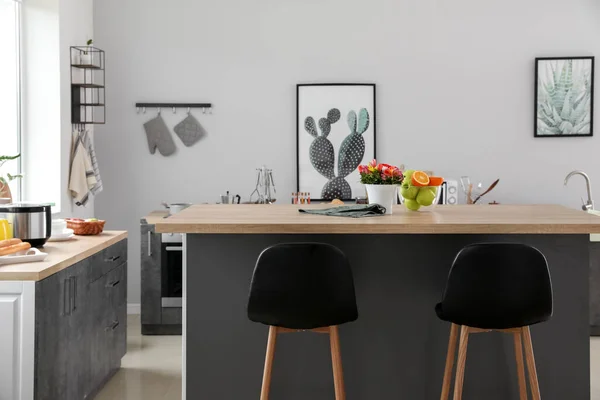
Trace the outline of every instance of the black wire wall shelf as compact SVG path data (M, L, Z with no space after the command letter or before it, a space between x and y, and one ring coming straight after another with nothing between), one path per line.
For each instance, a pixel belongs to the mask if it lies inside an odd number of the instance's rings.
M104 124L106 120L105 101L105 52L98 48L91 46L70 46L71 68L71 102L72 114L71 121L73 125Z

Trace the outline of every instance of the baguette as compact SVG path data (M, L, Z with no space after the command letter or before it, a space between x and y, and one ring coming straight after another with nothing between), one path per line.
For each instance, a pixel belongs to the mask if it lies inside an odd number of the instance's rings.
M3 256L12 254L30 249L31 247L30 243L24 242L16 244L0 248L0 256Z
M2 248L18 244L22 242L21 239L15 238L13 239L1 240L0 243L0 248Z

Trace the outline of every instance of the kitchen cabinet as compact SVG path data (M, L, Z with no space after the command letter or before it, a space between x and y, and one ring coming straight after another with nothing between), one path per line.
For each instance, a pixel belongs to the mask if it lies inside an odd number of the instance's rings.
M161 235L156 233L153 225L142 219L141 226L141 316L142 329L144 332L145 326L161 325L161 312L162 308L161 301Z
M182 328L182 307L162 306L163 288L165 284L165 273L164 269L166 265L163 246L169 245L162 242L161 233L156 233L154 224L146 218L142 218L140 227L141 235L141 319L142 326L141 330L143 335L180 335Z
M0 399L20 400L33 399L34 318L35 286L33 282L8 281L0 281Z
M127 241L123 240L51 276L36 283L35 329L35 373L34 384L36 400L77 400L91 398L118 369L122 358L126 350L126 274L127 268L126 257Z

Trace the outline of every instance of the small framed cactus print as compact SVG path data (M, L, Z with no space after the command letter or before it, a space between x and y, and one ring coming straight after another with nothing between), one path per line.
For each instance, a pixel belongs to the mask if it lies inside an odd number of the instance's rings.
M310 193L312 200L351 200L365 195L357 169L359 165L367 163L376 157L376 84L354 83L329 83L325 84L297 84L297 190L301 193Z

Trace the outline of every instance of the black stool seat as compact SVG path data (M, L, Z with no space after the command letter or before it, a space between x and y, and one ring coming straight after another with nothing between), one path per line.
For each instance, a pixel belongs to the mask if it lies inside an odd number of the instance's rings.
M507 329L527 326L546 321L553 315L553 298L551 281L546 259L540 251L528 245L512 243L484 243L467 246L458 254L451 268L442 302L436 305L435 311L440 319L459 325L485 329Z
M343 253L334 246L318 243L292 243L274 245L264 250L259 256L252 279L248 304L248 316L250 320L269 325L269 331L260 400L269 400L271 375L277 338L279 334L308 330L312 332L329 335L336 400L345 400L345 394L338 325L356 320L358 316L353 278L349 262Z
M468 246L462 249L457 256L451 268L442 302L435 307L438 318L452 323L451 327L441 396L441 400L447 400L449 396L457 342L460 329L460 339L458 346L457 367L454 388L454 400L462 400L462 395L469 335L493 331L498 331L513 335L520 400L527 400L527 387L525 379L525 363L522 356L524 352L529 374L529 388L534 400L541 400L531 334L529 326L548 320L553 314L553 298L551 280L546 259L540 251L528 245L508 243L483 243Z
M338 325L356 320L358 315L352 271L345 255L334 246L318 243L291 243L274 245L264 250L259 257L254 272L251 285L247 311L250 320L272 326L294 329L311 329Z

